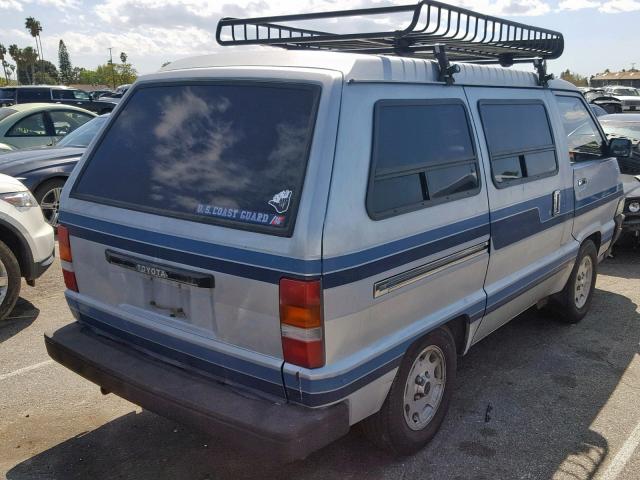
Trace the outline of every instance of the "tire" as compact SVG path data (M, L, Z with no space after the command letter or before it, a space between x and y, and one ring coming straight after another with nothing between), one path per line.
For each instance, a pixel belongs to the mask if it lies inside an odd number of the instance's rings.
M446 327L435 330L410 347L404 356L402 362L385 401L379 412L364 420L362 425L365 435L377 446L398 455L411 455L425 446L436 434L447 412L455 382L457 356L454 338ZM422 373L423 366L429 365L429 356L433 359L434 354L440 364L427 376ZM416 391L421 389L425 394L423 398L437 404L430 408L421 409L419 395ZM419 363L419 358L425 356L423 363ZM440 388L434 379L440 379ZM422 409L416 420L415 414Z
M53 178L42 183L35 191L34 196L41 208L44 218L51 226L56 227L58 222L60 195L63 187L65 183L65 179L59 178Z
M597 250L595 245L592 240L587 240L580 247L577 258L568 281L564 288L554 299L555 309L563 322L574 324L582 320L590 308L597 276ZM590 264L587 268L584 264Z
M18 299L21 287L21 271L17 259L13 253L4 243L0 241L0 321L5 319L12 311Z

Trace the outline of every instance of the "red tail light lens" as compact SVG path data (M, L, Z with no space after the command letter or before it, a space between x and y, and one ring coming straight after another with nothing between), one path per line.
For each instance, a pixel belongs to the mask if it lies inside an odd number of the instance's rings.
M305 280L281 279L280 284L280 315L283 355L286 362L307 368L318 368L324 366L324 349L322 315L321 286L319 280L309 281Z
M63 276L66 288L73 291L78 292L78 288L75 273L71 271L63 269L62 268Z
M60 259L65 262L72 263L72 256L68 230L64 225L59 225L57 229L59 251ZM65 269L63 264L63 276L66 288L73 291L78 292L78 288L75 273L71 270Z

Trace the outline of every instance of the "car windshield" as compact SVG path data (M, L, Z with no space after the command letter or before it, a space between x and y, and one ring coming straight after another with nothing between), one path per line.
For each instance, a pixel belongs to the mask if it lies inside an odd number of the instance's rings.
M600 120L601 124L606 134L609 135L621 136L633 139L640 139L640 122L636 123L626 122L618 122L614 121Z
M624 89L617 89L613 90L613 94L615 95L628 96L640 96L640 95L636 89L631 88L628 88Z
M11 108L3 107L1 108L0 109L0 120L2 120L15 113L17 113L17 110Z
M108 116L102 116L93 119L83 125L70 133L57 143L57 147L87 147L88 145L95 136L106 121Z

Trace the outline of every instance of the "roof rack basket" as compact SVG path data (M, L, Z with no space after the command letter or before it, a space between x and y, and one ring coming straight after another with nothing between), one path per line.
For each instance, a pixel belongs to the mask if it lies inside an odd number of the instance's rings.
M506 67L518 63L536 63L541 85L545 85L549 77L546 73L545 60L558 58L564 50L564 40L561 33L474 12L470 10L445 4L434 0L422 0L418 4L303 14L240 19L224 18L219 21L215 37L220 45L269 45L290 49L304 49L431 58L437 58L441 73L441 80L451 83L457 68L449 64L449 60L485 64L499 64ZM359 17L384 16L387 21L390 14L411 14L410 22L406 28L399 30L352 33L333 33L283 24L293 22L315 21L323 19L335 20L345 17Z

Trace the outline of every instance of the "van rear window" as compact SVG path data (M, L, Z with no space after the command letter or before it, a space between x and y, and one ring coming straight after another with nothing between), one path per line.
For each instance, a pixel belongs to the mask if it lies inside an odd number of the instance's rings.
M302 188L313 130L320 88L310 85L245 82L228 83L198 83L144 86L138 87L109 126L88 160L72 192L72 196L100 203L203 222L286 235L291 232Z

